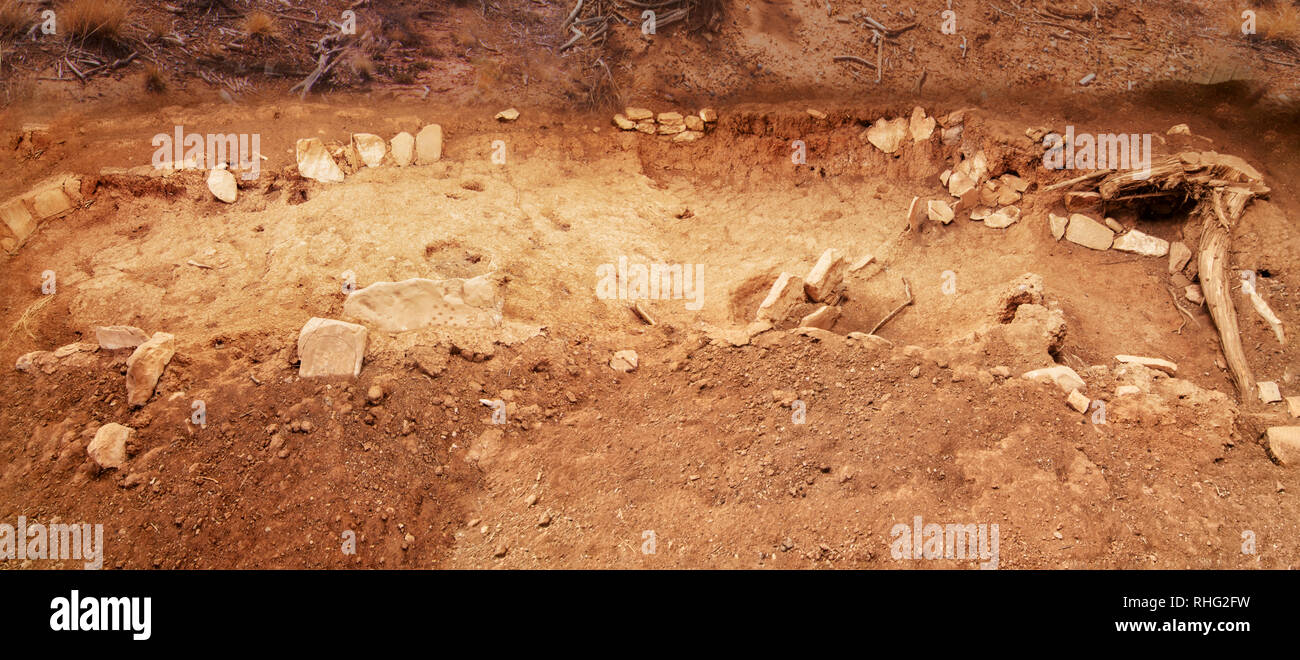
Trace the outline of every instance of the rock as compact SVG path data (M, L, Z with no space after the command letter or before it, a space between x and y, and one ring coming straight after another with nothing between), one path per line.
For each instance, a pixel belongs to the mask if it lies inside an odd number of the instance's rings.
M755 321L768 321L776 325L783 321L793 307L804 300L805 289L803 280L786 272L782 272L775 281L766 297L759 306L755 316Z
M920 142L929 140L932 136L936 125L936 120L931 117L927 117L925 111L920 106L916 106L912 112L909 123L909 134L914 142Z
M344 376L355 377L359 375L365 352L367 331L364 326L336 320L314 317L308 321L300 331L297 347L300 362L299 377L306 378L325 376Z
M485 275L466 280L457 278L442 280L414 278L398 282L377 282L349 294L342 309L345 315L375 326L383 332L403 332L436 325L464 327L494 327L500 325L499 299L495 283Z
M1280 392L1279 387L1276 382L1270 381L1259 381L1257 384L1259 398L1264 403L1271 403L1283 401Z
M94 352L98 346L94 343L84 342L77 342L59 347L53 352L53 356L57 359L61 359L80 352Z
M407 132L401 132L392 138L390 145L392 155L394 162L397 166L404 167L409 165L413 162L414 156L414 152L415 138Z
M499 112L495 115L495 119L502 122L509 122L517 120L521 113L514 107Z
M933 221L940 222L945 225L951 223L955 216L954 210L948 203L938 200L929 200L927 203L927 217Z
M149 340L139 345L126 362L127 372L126 376L127 402L132 407L142 407L153 394L157 383L165 368L175 352L173 335L156 331Z
M874 254L865 254L848 267L848 272L855 272L865 267L874 261Z
M847 334L847 339L859 342L863 348L874 350L887 351L893 348L893 342L880 336L861 332L851 332Z
M1170 244L1169 259L1169 263L1168 270L1170 274L1182 271L1189 261L1192 255L1190 250L1185 243L1180 241Z
M1019 307L1026 304L1041 305L1044 299L1044 287L1042 275L1034 273L1025 273L1009 283L999 296L996 308L997 312L997 318L1000 323L1010 323L1014 318Z
M811 117L818 120L824 120L828 117L825 113L815 109L810 108L806 109L806 113Z
M1023 194L1029 188L1029 183L1020 177L1012 174L1004 174L999 178L1003 185L1017 193Z
M127 444L134 433L134 429L115 423L109 423L100 427L96 432L94 437L87 446L87 453L92 461L101 469L119 469L125 466L127 455Z
M911 231L918 231L927 215L927 205L922 203L919 197L914 197L908 208L907 217L908 226Z
M125 348L135 348L148 340L149 335L142 330L132 326L117 325L113 326L95 326L93 330L100 349L115 350Z
M1187 285L1184 289L1185 298L1189 301L1198 306L1204 303L1204 295L1200 285Z
M1293 466L1300 462L1300 426L1280 426L1267 428L1265 435L1269 452L1282 466Z
M672 141L676 143L691 142L698 140L704 135L702 132L689 130L685 130L675 135Z
M997 191L996 204L1000 206L1008 206L1016 203L1021 200L1021 194L1015 191L1008 186L1004 185L998 187Z
M299 172L304 178L316 180L325 183L335 183L344 181L344 174L319 138L299 139L296 144L296 160Z
M1115 359L1121 363L1126 364L1136 364L1140 365L1163 372L1170 376L1177 376L1177 365L1170 361L1158 358L1145 357L1129 355L1116 355Z
M869 142L885 153L893 153L897 151L907 135L908 127L908 120L903 118L888 120L882 118L873 124L866 134Z
M1068 405L1079 413L1083 413L1087 412L1091 400L1076 389L1072 389L1067 398Z
M656 132L661 135L678 135L686 130L684 123L677 123L675 124L659 124Z
M999 210L991 214L984 219L985 226L997 229L1008 227L1017 222L1020 216L1020 212L1017 207L1011 206Z
M1286 397L1286 402L1289 413L1291 417L1300 417L1300 396L1293 396L1291 397Z
M961 172L954 172L948 177L947 188L951 195L961 198L969 191L976 188L976 184L968 175Z
M1094 192L1088 192L1072 191L1066 193L1064 197L1064 205L1068 211L1080 211L1093 208L1100 204L1101 200L1100 193Z
M1068 223L1068 218L1065 216L1059 216L1053 213L1049 213L1049 224L1050 230L1054 238L1058 241L1064 237Z
M226 203L234 203L238 195L237 183L233 174L225 168L215 168L210 171L206 181L209 191L219 200Z
M702 120L707 123L713 123L717 121L718 115L714 109L708 108L700 109L699 115Z
M1140 387L1133 385L1121 385L1116 388L1115 393L1116 398L1132 395L1140 394L1142 391Z
M1190 128L1187 124L1176 124L1167 130L1167 135L1182 135L1191 136L1192 134Z
M1065 233L1066 240L1091 249L1104 251L1110 248L1114 240L1114 234L1110 229L1088 216L1076 213L1071 216Z
M654 135L657 132L657 128L655 124L652 120L644 120L636 124L636 130L644 134Z
M838 307L825 305L802 319L799 325L803 327L819 328L825 330L830 330L842 312Z
M429 124L420 130L415 139L416 143L416 164L430 164L441 160L443 142L443 135L441 126L437 124Z
M1122 233L1126 230L1124 226L1112 217L1105 217L1102 222L1111 230L1118 234Z
M45 219L72 209L72 202L61 188L53 187L38 192L30 198L37 217Z
M1151 257L1162 257L1169 253L1170 243L1160 238L1151 236L1134 229L1115 238L1112 247L1117 250L1128 252Z
M615 126L622 130L635 130L637 123L631 120L623 114L616 114L613 118L613 122Z
M631 121L638 122L651 119L654 117L654 113L650 109L631 107L626 107L623 114Z
M1080 376L1070 367L1063 365L1032 370L1022 374L1022 378L1039 382L1052 382L1056 384L1067 393L1073 390L1084 390L1086 385Z
M810 299L817 302L826 302L831 299L842 282L847 269L847 263L841 251L832 248L824 251L810 271L804 283L804 290Z
M680 113L674 112L664 112L657 115L657 122L662 126L684 126L684 117Z
M15 369L21 372L30 373L38 369L47 374L51 374L56 370L58 361L52 352L48 351L33 351L22 355L16 360Z
M25 240L35 229L36 221L23 203L21 199L14 199L0 206L0 219L12 232L17 242Z
M685 125L688 131L703 132L705 129L705 122L696 115L687 115L685 118Z
M625 373L633 371L638 368L638 354L633 350L621 350L614 353L610 361L609 366L614 370Z
M961 144L964 131L964 126L960 125L948 127L943 130L941 134L942 143L946 146L951 146Z
M351 135L352 145L366 167L378 167L382 164L387 152L386 142L380 136L366 133L356 133Z
M376 404L384 398L385 392L381 386L377 385L371 385L368 389L366 395L367 403Z

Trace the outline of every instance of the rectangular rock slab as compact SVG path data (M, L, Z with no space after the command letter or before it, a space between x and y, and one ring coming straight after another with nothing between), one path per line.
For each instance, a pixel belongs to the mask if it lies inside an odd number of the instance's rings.
M1259 381L1257 384L1259 398L1264 403L1272 403L1279 402L1283 400L1277 383L1272 381Z
M805 279L804 290L811 300L819 302L825 302L830 299L842 282L846 272L848 264L841 251L830 248L823 252Z
M1135 229L1127 232L1115 238L1112 247L1114 249L1151 257L1164 257L1169 253L1170 245L1168 241L1144 233Z
M126 348L135 348L149 340L149 335L140 329L132 326L115 325L113 326L97 326L93 328L96 339L100 348L104 350L114 350Z
M1300 462L1300 426L1282 426L1267 428L1265 435L1269 452L1279 463L1285 466L1293 466Z
M1076 213L1070 216L1065 233L1066 240L1091 249L1102 251L1109 250L1114 241L1114 233L1103 224L1086 215Z
M439 161L442 155L443 139L443 134L441 126L437 124L429 124L420 130L416 137L416 164L429 164Z
M0 206L0 219L14 235L19 244L25 239L36 229L36 221L23 203L21 199L15 198Z
M804 300L805 289L803 280L786 272L782 272L775 281L766 297L759 306L755 316L755 321L768 321L774 324L778 324L783 321L793 307Z
M1127 364L1138 364L1153 369L1161 371L1171 376L1176 376L1177 372L1177 364L1163 359L1129 355L1115 355L1117 361Z
M1288 412L1292 418L1300 417L1300 396L1286 397L1287 408L1288 406Z
M331 319L313 317L301 328L297 346L300 363L299 376L303 378L336 376L357 377L360 372L366 349L367 330L364 326Z

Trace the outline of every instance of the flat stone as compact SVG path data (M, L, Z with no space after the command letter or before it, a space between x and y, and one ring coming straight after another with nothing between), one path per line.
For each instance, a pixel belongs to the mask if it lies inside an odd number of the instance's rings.
M631 107L626 107L623 114L630 120L636 122L653 119L654 113L650 110L645 108Z
M923 108L917 105L912 112L909 122L908 130L911 137L914 142L921 142L929 140L933 135L936 125L936 120L932 117L927 117Z
M18 243L24 240L36 229L36 221L23 203L21 199L15 198L0 206L0 219L9 229L15 237Z
M1090 399L1075 389L1071 390L1067 398L1067 403L1079 413L1085 413L1090 405Z
M961 172L954 172L948 177L947 188L950 194L956 197L962 197L969 191L976 188L976 184L968 175Z
M946 225L952 222L955 216L953 209L946 202L938 200L929 200L927 203L927 215L929 219Z
M1066 240L1091 249L1103 251L1110 248L1114 240L1114 235L1112 231L1099 222L1085 215L1079 214L1073 214L1070 218L1065 234Z
M768 294L759 306L755 317L755 321L768 321L774 324L780 323L788 314L793 306L804 300L805 289L803 280L787 272L782 272L773 284Z
M1198 285L1187 285L1184 289L1184 294L1186 299L1194 304L1199 305L1203 304L1205 300L1202 288Z
M153 394L156 386L166 366L175 353L174 335L162 332L155 332L149 340L139 345L127 360L126 388L128 404L132 407L142 407Z
M502 122L511 122L517 120L521 113L514 107L499 112L495 115L495 119Z
M46 189L36 193L32 198L32 203L37 217L44 219L72 209L72 202L61 188L54 187Z
M841 314L840 308L832 306L825 305L817 310L805 316L799 323L800 327L805 327L818 328L829 331Z
M1169 253L1169 261L1168 272L1172 274L1183 270L1189 261L1192 255L1190 250L1185 243L1178 241L1170 244Z
M665 124L659 124L656 131L659 135L676 135L685 131L686 129L684 122L683 123Z
M1115 238L1112 247L1114 249L1151 257L1163 257L1169 253L1170 246L1169 242L1159 238L1151 236L1135 229L1127 232Z
M1020 216L1018 207L1008 207L1005 209L1001 209L987 216L983 221L986 226L992 228L999 229L1008 227L1017 222Z
M305 178L319 181L325 183L335 183L344 181L344 174L319 138L299 139L296 144L296 161L300 175Z
M705 128L705 123L702 119L695 115L687 115L684 120L685 125L688 131L704 132Z
M684 116L676 112L665 112L657 114L657 122L661 125L684 125Z
M98 346L94 343L88 342L76 342L74 343L65 345L58 348L52 352L55 358L61 359L80 352L94 352Z
M1029 188L1029 183L1022 178L1012 174L1005 174L1000 177L1001 182L1006 186L1015 192L1023 194Z
M1269 452L1282 466L1293 466L1300 462L1300 426L1279 426L1267 428L1265 435Z
M1300 417L1300 396L1293 396L1291 397L1286 397L1286 402L1289 413L1291 417Z
M941 134L942 143L946 146L951 146L961 144L965 126L959 125L949 127L944 128Z
M403 167L409 165L413 162L414 152L415 138L410 134L406 132L402 132L393 137L389 144L394 162L397 166Z
M414 278L398 282L377 282L349 294L344 303L343 313L386 332L403 332L433 326L480 327L494 327L500 325L501 318L496 287L486 275L468 279L457 278L442 280Z
M1112 217L1105 217L1102 222L1111 230L1118 234L1122 233L1126 230L1124 226Z
M1276 382L1270 381L1261 381L1257 383L1259 399L1264 403L1273 403L1283 401L1279 387Z
M1115 397L1120 397L1140 394L1142 391L1140 387L1133 385L1119 385L1115 391Z
M223 168L215 168L210 171L206 181L208 189L219 200L225 203L234 203L238 195L237 183L233 173Z
M841 251L832 248L824 251L810 271L804 282L804 290L812 301L825 302L830 299L842 282L847 269L847 262Z
M815 119L821 120L825 120L828 116L823 112L815 109L809 108L804 111L811 117Z
M1064 237L1068 223L1068 217L1064 216L1060 216L1053 213L1049 213L1049 224L1050 230L1054 238L1058 241Z
M637 368L639 363L638 354L633 350L621 350L614 353L610 362L610 367L615 370L625 373L633 371Z
M709 108L700 109L699 115L702 120L707 123L714 123L717 121L718 117L716 110Z
M637 124L624 115L622 114L615 114L613 118L613 124L622 130L635 130Z
M327 376L340 376L355 377L359 375L365 353L367 331L364 326L336 320L314 317L308 321L300 331L297 347L300 362L299 375L304 378Z
M653 120L644 120L637 123L636 128L637 131L642 133L652 135L657 132L657 127Z
M416 164L430 164L441 160L443 144L443 134L441 126L437 124L429 124L420 130L416 137Z
M387 145L384 139L377 135L366 133L356 133L351 136L352 144L365 166L370 167L380 167L387 153Z
M134 326L116 325L114 326L95 326L93 330L100 349L106 350L115 350L125 348L134 348L144 343L149 339L149 335L144 331Z
M1121 354L1114 356L1116 360L1124 364L1136 364L1140 365L1163 372L1171 376L1177 376L1177 365L1170 361L1164 359Z
M908 129L908 121L905 117L892 120L881 119L875 122L867 132L867 140L873 145L885 153L894 153L899 149L907 135Z
M675 135L672 141L676 143L691 142L695 141L703 137L703 133L698 131L686 130Z
M47 374L53 373L57 369L58 360L51 351L33 351L22 355L16 360L15 369L21 372L30 373L39 370Z
M92 461L101 469L119 469L125 466L127 457L127 443L134 433L134 429L115 423L109 423L100 427L96 432L94 437L87 446L87 453Z
M1084 390L1087 386L1080 376L1070 367L1063 365L1032 370L1022 374L1022 378L1039 382L1051 382L1057 384L1064 392L1068 393L1073 390Z

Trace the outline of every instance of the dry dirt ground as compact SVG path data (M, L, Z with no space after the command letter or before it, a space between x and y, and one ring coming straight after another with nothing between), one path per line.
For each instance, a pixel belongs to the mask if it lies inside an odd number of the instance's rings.
M168 81L163 92L145 93L143 62L81 82L56 81L55 46L10 40L0 127L0 200L54 173L81 174L86 204L45 223L16 251L0 257L0 359L92 340L92 325L127 324L176 335L177 352L145 407L128 408L123 376L129 351L77 352L48 373L0 372L0 519L104 523L109 568L706 568L972 568L976 562L894 560L890 528L913 522L998 524L1001 568L1292 568L1300 561L1296 470L1272 462L1259 439L1264 427L1292 422L1282 407L1238 397L1204 307L1187 319L1174 307L1165 259L1094 251L1051 237L1046 215L1063 210L1026 128L1155 134L1157 153L1211 149L1243 157L1262 173L1272 193L1254 202L1233 234L1230 268L1249 271L1290 332L1300 327L1300 211L1294 50L1231 36L1213 3L1105 3L1096 19L1043 19L1038 3L958 3L959 34L939 33L940 2L917 2L917 17L879 12L886 25L920 24L886 42L882 75L829 61L844 52L875 60L866 32L844 21L864 3L728 1L711 29L644 37L624 26L606 42L558 52L567 5L543 2L453 3L431 9L398 3L406 35L392 33L371 79L334 78L304 100L287 90L298 78L266 73L255 52L291 59L277 70L310 71L317 26L285 19L279 48L218 53L224 66L144 36ZM298 379L296 336L309 317L341 318L347 271L358 283L493 274L502 284L505 323L491 334L440 328L372 336L359 379ZM780 271L804 275L825 248L876 259L847 277L842 316L827 334L776 329L733 343ZM908 232L907 209L914 196L944 198L938 174L977 152L1030 182L1020 222L1001 230L963 219ZM299 137L346 141L352 132L413 133L428 122L441 124L447 139L438 164L365 169L329 186L298 177L292 148ZM178 126L197 132L258 133L267 161L230 206L211 197L201 172L122 171L150 164L152 137ZM598 268L624 256L634 263L701 264L703 309L690 311L681 299L644 302L656 325L643 324L622 301L597 298ZM699 142L682 144L613 127L610 90L592 86L591 61L605 55L621 102L666 111L716 107L721 119ZM963 142L910 144L888 156L861 137L868 124L918 107L937 118L965 108ZM1247 356L1258 378L1300 395L1300 363L1234 291ZM1064 314L1066 334L1048 340L1031 321L1002 323L1001 293L1025 272L1042 276L1046 307ZM1105 424L1069 409L1059 388L1018 378L1026 369L1071 365L1106 406ZM126 469L98 471L85 445L109 421L136 428ZM1120 223L1172 241L1188 230L1187 207L1112 210ZM177 35L206 35L253 4L233 2L211 14L178 2L173 16ZM1116 353L1175 360L1179 379L1118 367ZM857 339L905 300L904 280L915 301L877 331L889 344ZM611 370L611 354L631 348L640 355L635 372ZM507 424L494 424L482 399L507 401ZM187 50L221 50L221 37L186 38ZM0 561L4 568L51 568L73 563ZM191 424L192 401L205 401L207 426ZM791 163L791 141L804 141L808 163ZM354 3L307 2L318 16ZM57 273L57 293L42 294L43 272ZM522 112L513 123L492 118L509 104ZM1142 395L1115 397L1118 384L1139 384ZM383 12L358 2L358 11L385 26ZM356 554L340 551L346 531L357 534ZM1256 553L1242 553L1244 531L1258 540ZM1193 135L1165 135L1185 122Z

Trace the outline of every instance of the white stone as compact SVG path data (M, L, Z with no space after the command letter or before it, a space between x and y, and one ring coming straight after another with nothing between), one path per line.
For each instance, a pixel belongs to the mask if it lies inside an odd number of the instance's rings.
M819 328L825 330L829 330L840 316L841 312L839 308L833 306L825 305L817 310L805 316L800 322L800 327L806 327Z
M296 160L300 175L306 178L315 180L325 183L335 183L344 181L344 174L319 138L299 139L296 144Z
M1070 391L1067 400L1068 404L1079 413L1086 412L1090 404L1090 399L1075 389Z
M1140 394L1142 390L1140 387L1132 385L1121 385L1116 388L1115 393L1116 398L1132 395Z
M163 332L155 332L149 340L139 345L127 360L126 388L128 404L132 407L142 407L153 394L156 386L166 366L175 353L174 336Z
M927 215L929 219L946 225L952 222L955 216L953 209L948 203L940 200L929 200L927 203Z
M1181 271L1187 264L1192 256L1189 248L1185 243L1178 241L1170 245L1168 272L1173 273Z
M1113 243L1114 235L1110 229L1092 218L1081 214L1073 214L1070 218L1065 233L1066 240L1091 249L1104 251L1110 248Z
M1204 303L1204 296L1201 286L1193 284L1185 287L1184 293L1187 300L1199 306Z
M1064 392L1068 393L1073 390L1084 390L1086 386L1081 377L1070 367L1063 365L1032 370L1022 374L1022 378L1039 382L1051 382L1057 384Z
M782 272L774 282L768 294L760 304L756 313L755 321L768 321L774 324L780 323L785 317L793 306L804 300L805 290L803 280L787 272Z
M209 173L206 182L211 193L219 200L226 203L234 203L238 195L237 183L234 175L228 170L224 168L214 168Z
M364 164L368 167L378 167L382 164L387 152L387 145L383 138L377 135L366 133L357 133L352 135L352 142L355 149Z
M810 271L804 282L804 289L810 299L819 302L825 302L830 299L842 282L848 265L841 251L832 248L824 251Z
M998 229L1008 227L1018 221L1020 213L1008 211L1016 207L1008 207L1008 209L1003 209L993 213L986 217L983 221L985 226Z
M1134 229L1123 234L1114 239L1112 248L1118 250L1151 257L1163 257L1169 253L1170 246L1169 242L1159 238L1151 236Z
M927 117L923 108L916 106L911 115L909 125L909 132L913 141L918 142L929 140L933 134L936 124L936 120L931 117Z
M414 278L398 282L377 282L348 295L343 308L344 315L372 325L384 332L403 332L432 326L481 327L494 327L500 325L501 319L499 300L495 284L485 275L466 280L457 278L442 280Z
M875 122L867 132L867 138L870 143L885 153L895 153L902 144L908 132L908 121L905 117L892 120L881 119Z
M93 462L102 469L120 469L126 464L126 446L134 432L134 429L115 423L109 423L100 427L91 441L87 446L87 453Z
M512 107L497 113L495 117L498 121L509 122L514 121L519 118L520 113L517 109Z
M633 350L622 350L614 353L609 365L614 370L626 373L635 370L638 366L638 354Z
M390 144L391 152L395 164L400 167L404 167L409 165L413 162L415 139L412 135L406 132L402 132L393 137Z
M1068 217L1056 215L1055 213L1049 213L1049 224L1050 230L1054 238L1058 241L1064 237L1068 223Z
M1259 397L1263 403L1271 403L1283 401L1279 387L1276 382L1270 381L1259 381L1257 385Z
M359 375L365 353L367 331L364 326L336 320L314 317L308 321L300 331L297 347L300 362L299 375L304 378L327 376L342 376L355 377Z
M441 126L437 124L430 124L422 128L416 137L416 164L430 164L441 160L443 144L443 134Z
M1173 362L1163 359L1122 354L1114 356L1116 360L1124 364L1136 364L1140 365L1163 372L1171 376L1176 376L1177 372L1177 365Z
M93 330L100 349L115 350L125 348L134 348L148 341L149 335L142 330L132 326L117 325L113 326L95 326Z
M1269 452L1281 464L1285 466L1293 466L1300 462L1300 426L1279 426L1266 429L1266 439Z

